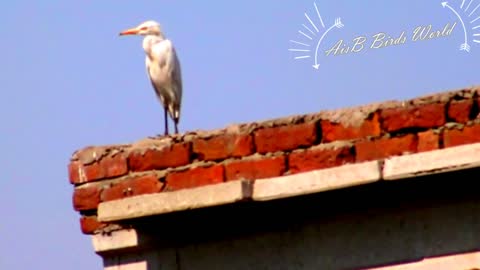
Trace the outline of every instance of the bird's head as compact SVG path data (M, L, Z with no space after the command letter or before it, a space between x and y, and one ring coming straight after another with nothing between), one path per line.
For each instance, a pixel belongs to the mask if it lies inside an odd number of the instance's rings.
M162 35L161 27L159 23L155 21L151 20L144 22L137 26L138 27L131 28L123 31L118 35L144 35L142 36L151 35Z

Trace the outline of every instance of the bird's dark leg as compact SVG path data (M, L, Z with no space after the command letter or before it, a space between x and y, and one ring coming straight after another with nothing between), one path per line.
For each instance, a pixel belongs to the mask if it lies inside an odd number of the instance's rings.
M168 134L168 121L167 114L167 110L165 107L164 111L164 115L165 127L165 136L169 135Z
M178 134L178 120L177 118L174 122L175 126L174 125L175 129L175 133Z

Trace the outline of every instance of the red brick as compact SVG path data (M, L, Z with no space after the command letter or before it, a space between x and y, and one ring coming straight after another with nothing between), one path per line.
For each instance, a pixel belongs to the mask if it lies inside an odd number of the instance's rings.
M386 109L381 112L381 116L382 128L387 132L393 132L409 128L432 128L441 126L446 123L445 110L445 104L441 103L435 103L424 105L414 106L407 108L398 108Z
M79 211L88 210L92 210L97 209L98 205L100 202L100 198L101 188L97 185L93 185L88 187L82 188L77 188L74 190L73 197L73 205L75 210Z
M198 139L193 142L193 151L197 156L199 160L218 160L225 159L229 157L240 157L250 155L253 153L253 139L250 135L246 134L240 135L229 134L227 135L222 135L214 137L207 139Z
M120 176L124 175L128 172L127 161L123 154L117 154L113 156L106 156L95 162L90 164L84 165L77 161L71 162L69 166L69 174L70 180L72 184L76 184L99 180L107 178L111 178Z
M257 152L262 153L281 151L292 150L302 147L307 147L313 145L317 140L317 123L311 122L300 124L261 129L255 132L255 143L257 148Z
M95 232L96 231L101 229L105 227L107 224L99 222L96 216L83 216L80 218L80 222L81 230L84 234L94 234Z
M427 151L436 150L440 148L440 134L431 130L426 131L418 133L418 152L422 152Z
M345 126L341 124L328 121L329 120L324 120L321 122L322 132L322 139L324 143L332 142L339 140L350 140L359 138L363 138L369 136L379 136L381 133L381 131L378 113L373 113L369 118L364 120L360 125L354 126Z
M80 176L78 170L80 166L80 162L76 161L73 161L69 163L68 168L69 179L71 184L78 183L80 183Z
M296 173L337 166L342 165L348 163L353 163L355 159L352 146L345 146L347 147L331 148L326 148L310 149L300 152L295 152L289 155L289 161L288 161L290 172Z
M224 181L224 167L220 165L215 165L208 167L198 167L189 169L185 171L177 172L173 172L168 175L166 179L167 185L167 190L176 190L201 186L213 184L220 183Z
M276 156L278 157L273 157L253 159L232 161L225 166L226 173L226 177L227 181L243 179L253 180L258 179L280 176L284 174L286 170L285 157L283 156Z
M157 193L161 191L164 184L154 175L145 175L131 178L117 183L108 188L106 188L102 191L101 198L102 201L108 201L120 199L127 197L140 195L143 194Z
M455 100L450 103L448 109L448 116L449 120L460 123L465 123L469 121L470 115L472 111L473 105L473 100L469 99L468 100L464 100L458 101Z
M417 139L415 135L411 134L402 137L390 138L384 138L372 141L363 141L356 143L356 160L357 162L373 160L385 158L391 156L400 155L405 152L417 152Z
M445 130L444 135L444 146L447 147L456 146L460 145L480 142L480 124L472 126L465 126L462 130L454 129L449 130Z
M165 147L161 149L148 149L143 153L139 151L135 151L131 153L128 159L129 166L132 171L141 171L156 170L163 169L171 167L176 167L188 164L190 161L190 143L178 143Z

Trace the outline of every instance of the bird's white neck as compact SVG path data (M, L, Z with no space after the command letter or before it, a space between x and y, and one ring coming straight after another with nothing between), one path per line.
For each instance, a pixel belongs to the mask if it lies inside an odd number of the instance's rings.
M143 40L143 48L146 54L149 55L151 51L151 48L156 44L161 42L166 39L165 38L162 34L157 34L159 35L147 35Z

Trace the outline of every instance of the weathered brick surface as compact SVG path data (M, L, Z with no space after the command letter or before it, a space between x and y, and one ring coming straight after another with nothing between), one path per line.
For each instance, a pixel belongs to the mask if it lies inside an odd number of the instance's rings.
M141 176L134 177L114 184L104 189L101 194L101 201L108 201L120 199L127 197L139 195L144 194L156 193L161 191L164 184L160 181L156 175L145 175Z
M480 142L480 123L472 126L466 126L462 129L453 129L445 130L444 135L444 146L446 147L455 146L472 143Z
M93 185L83 188L77 188L74 190L73 197L73 205L75 210L80 211L88 210L92 210L97 208L99 203L100 203L100 198L101 188L97 185Z
M207 139L198 139L193 141L193 151L196 155L199 160L219 160L224 159L230 157L239 157L251 155L253 152L254 145L252 136L247 134L226 134L217 136Z
M382 110L381 115L382 126L385 131L390 132L394 132L411 128L432 128L439 127L445 124L446 121L445 116L445 104L440 103L421 105L404 108L395 108Z
M293 150L302 147L307 147L313 145L317 140L317 131L318 127L316 122L309 122L311 123L306 123L294 125L266 128L261 129L255 132L255 141L257 152L264 154L270 152Z
M367 119L366 119L360 124L356 126L345 126L339 123L334 123L330 121L326 120L321 121L322 138L322 142L325 143L341 140L349 140L367 137L368 136L379 136L381 133L381 131L378 113L374 113Z
M470 118L472 110L474 104L473 100L469 99L465 100L461 100L459 101L455 100L450 103L448 109L448 117L450 121L452 121L460 123L466 123Z
M347 163L351 163L355 161L355 158L352 146L342 146L344 147L333 148L317 147L317 148L301 151L291 153L288 158L288 161L290 172L295 173L303 172L312 170L325 168L342 165Z
M113 156L106 156L97 161L90 164L84 165L77 161L71 162L69 166L69 175L71 183L76 184L98 180L107 178L111 178L121 176L128 172L127 162L126 157L122 154L117 154Z
M277 156L275 157L265 157L254 159L232 161L225 165L226 175L226 181L244 179L252 180L259 179L280 176L284 174L286 170L285 161L285 156Z
M107 226L107 224L99 222L96 216L82 216L80 219L80 223L81 231L85 234L94 234L94 232L103 228L106 226Z
M83 214L92 214L101 201L109 201L147 193L166 192L242 179L261 179L337 166L348 163L381 159L403 154L435 150L444 147L480 142L480 123L468 122L479 117L480 99L477 94L463 92L424 97L403 103L391 102L333 111L314 114L307 116L302 115L258 123L246 124L210 132L193 132L168 137L151 138L129 145L88 147L76 153L68 167L70 182L76 186L72 200L75 209ZM95 217L81 217L82 232L91 233L105 225L97 221ZM137 176L143 171L145 176Z
M436 150L440 148L440 140L441 138L439 132L437 132L432 130L428 130L428 131L418 133L418 152L422 152L427 151Z
M150 149L142 151L133 151L130 155L128 159L129 166L132 171L142 171L163 169L171 167L175 167L185 165L190 162L190 143L178 143L168 146L164 147L160 149Z
M186 188L190 188L212 184L220 183L224 181L224 167L220 165L216 165L208 167L198 167L178 172L174 172L169 174L166 179L166 187L169 191L182 189Z
M417 151L417 138L414 134L409 134L401 137L389 138L383 138L371 141L363 141L356 143L355 147L356 149L356 160L357 162L374 160L384 158L391 156L400 155L406 152L413 153Z

